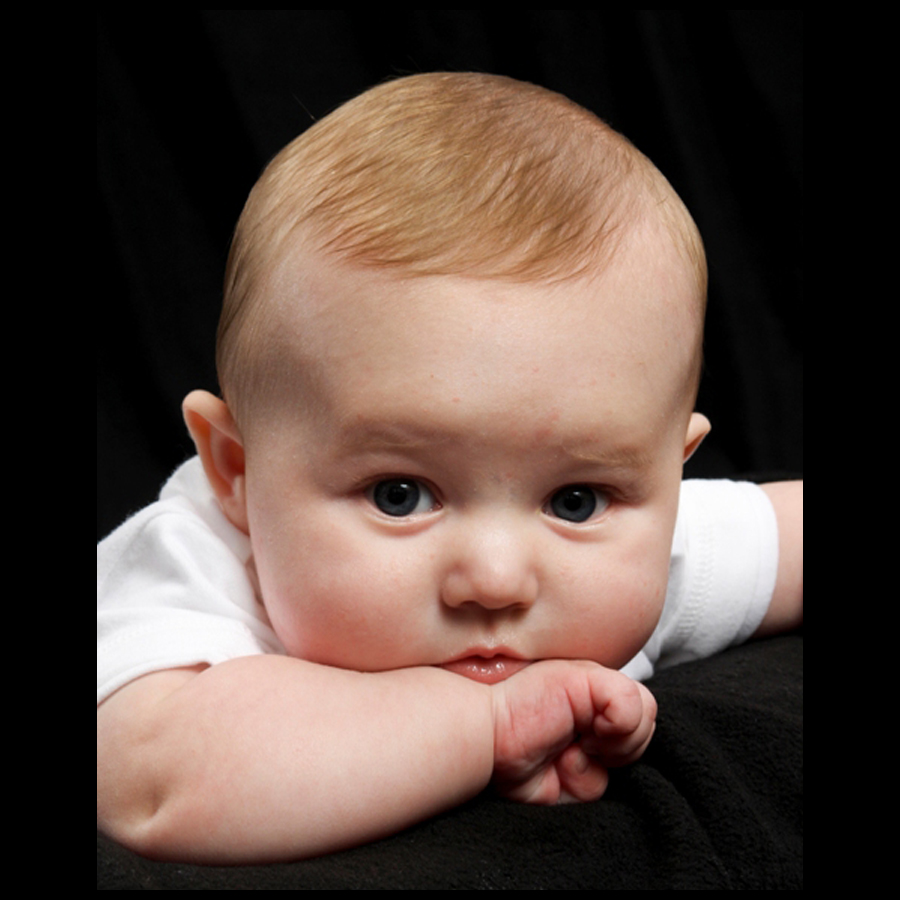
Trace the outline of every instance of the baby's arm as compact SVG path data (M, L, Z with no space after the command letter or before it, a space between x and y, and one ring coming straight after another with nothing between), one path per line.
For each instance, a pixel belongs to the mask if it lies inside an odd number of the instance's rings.
M98 708L98 825L104 832L140 853L159 858L221 864L298 858L327 852L383 837L471 797L488 784L493 766L491 701L489 688L439 669L422 668L367 674L321 666L288 657L274 655L239 658L200 670L172 670L145 676L114 694Z
M436 668L419 668L367 674L329 668L278 655L241 658L202 670L173 670L143 677L110 697L98 710L98 825L113 837L147 856L212 863L257 862L316 855L382 837L466 800L486 787L493 775L500 791L513 799L543 803L600 797L606 786L606 766L629 762L641 753L652 732L655 705L649 694L624 676L593 663L557 660L537 663L503 683L489 687Z
M792 630L803 623L803 481L785 481L762 485L774 508L778 525L779 541L779 560L775 587L768 611L756 633L759 637Z

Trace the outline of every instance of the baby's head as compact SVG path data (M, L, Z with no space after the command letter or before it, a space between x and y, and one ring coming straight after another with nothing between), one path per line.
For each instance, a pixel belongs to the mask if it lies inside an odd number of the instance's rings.
M619 240L640 222L662 228L695 276L694 312L698 338L705 299L705 260L700 238L689 214L659 171L627 141L590 113L560 95L532 85L489 75L432 73L388 82L350 101L306 131L278 154L253 189L237 228L228 267L217 354L221 386L238 419L267 394L271 308L278 275L293 263L290 278L297 279L297 258L349 263L401 277L444 275L527 283L556 281L599 270L614 258Z
M571 656L621 667L645 642L661 614L682 464L709 427L693 410L699 372L706 269L701 242L689 214L659 171L627 141L578 105L543 89L495 76L431 74L401 79L371 90L319 122L280 152L254 187L237 229L229 263L217 358L224 400L193 393L185 403L187 418L219 501L232 522L250 535L260 590L273 625L289 652L317 662L366 670L446 664L466 674L498 678L500 660Z

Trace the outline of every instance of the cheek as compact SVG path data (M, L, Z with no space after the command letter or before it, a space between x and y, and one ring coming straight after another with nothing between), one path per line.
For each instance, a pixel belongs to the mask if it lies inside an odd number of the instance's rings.
M404 632L416 622L415 598L424 595L420 575L398 553L385 550L355 534L324 524L317 528L295 529L288 540L271 541L261 547L257 562L261 594L274 629L289 655L328 665L364 669L395 665L409 636Z
M568 582L574 589L571 596L578 597L578 609L571 617L578 625L571 631L578 635L568 655L581 655L613 668L619 668L630 660L647 641L658 623L664 603L668 578L669 550L651 542L636 545L632 548L614 544L607 548L592 548L594 557L582 563L580 576L572 576Z
M328 539L327 529L315 533L302 528L280 531L279 536L253 546L261 596L274 629L289 655L320 662L331 653L330 647L349 631L359 606L359 591L352 572L346 565L346 554L336 554L337 543Z

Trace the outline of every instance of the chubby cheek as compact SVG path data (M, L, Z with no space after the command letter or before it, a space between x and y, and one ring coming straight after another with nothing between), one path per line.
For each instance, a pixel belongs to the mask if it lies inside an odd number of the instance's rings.
M630 660L644 646L658 623L665 599L668 576L669 549L662 553L657 548L644 545L631 553L621 547L592 570L585 570L577 588L578 608L569 618L578 624L574 631L579 635L568 655L579 655L613 668L619 668Z
M290 655L322 664L364 670L394 667L405 663L402 655L411 638L407 632L415 621L414 611L403 604L415 592L409 580L411 573L395 562L390 555L365 553L343 532L330 533L327 524L317 529L294 534L290 541L262 548L257 561L261 595L274 630Z
M295 542L270 541L254 551L261 597L275 631L288 653L292 656L318 662L330 661L342 635L346 636L352 624L352 610L348 600L353 588L332 560L322 555L320 546L312 546L302 533Z
M331 665L343 665L342 655L349 640L353 624L349 609L332 593L323 595L314 586L304 585L303 581L293 584L280 580L261 579L264 603L275 631L289 655L314 662Z

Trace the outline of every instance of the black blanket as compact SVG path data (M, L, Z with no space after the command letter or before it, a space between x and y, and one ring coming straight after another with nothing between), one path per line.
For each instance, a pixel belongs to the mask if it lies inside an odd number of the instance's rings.
M802 889L802 635L789 635L736 648L717 657L662 672L649 683L660 703L658 730L649 749L639 764L614 772L606 796L596 803L545 808L519 805L485 793L465 805L386 840L325 857L288 864L239 867L206 867L154 862L140 858L98 834L98 889L225 890L268 889L511 889L515 890L588 889L702 889L777 890Z

